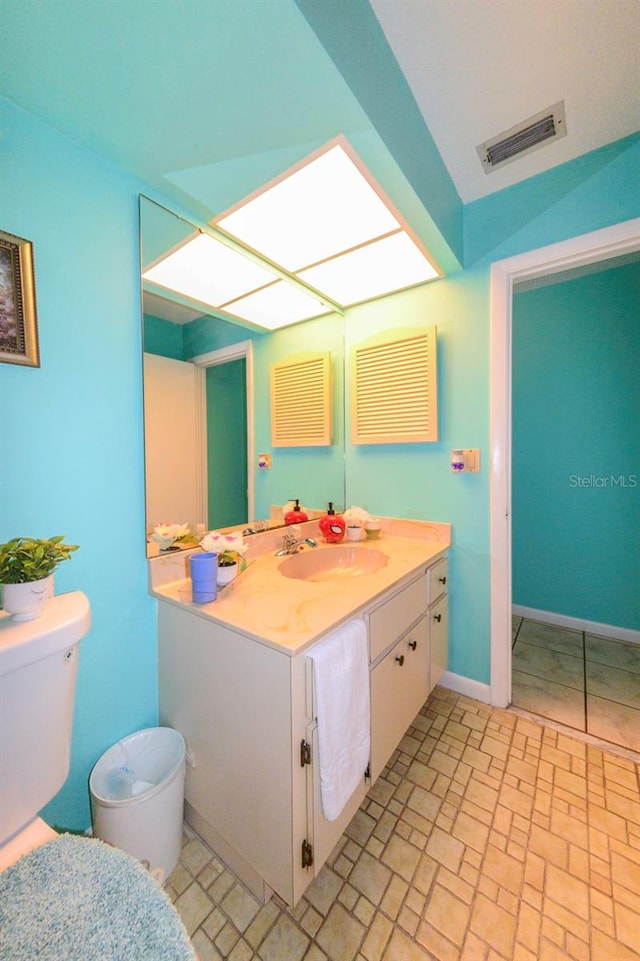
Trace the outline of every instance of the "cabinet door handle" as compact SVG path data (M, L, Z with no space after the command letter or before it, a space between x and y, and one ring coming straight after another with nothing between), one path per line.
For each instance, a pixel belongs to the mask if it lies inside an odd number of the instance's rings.
M413 651L415 651L417 647L417 641L413 640L414 641L409 641L408 644L409 648Z
M395 657L396 662L400 665L398 666L403 666L405 660L404 655L400 655Z
M446 585L447 579L447 578L445 575L444 577L440 577L439 580L443 585Z
M434 620L438 622L441 622L442 618L442 614L439 613L434 615Z

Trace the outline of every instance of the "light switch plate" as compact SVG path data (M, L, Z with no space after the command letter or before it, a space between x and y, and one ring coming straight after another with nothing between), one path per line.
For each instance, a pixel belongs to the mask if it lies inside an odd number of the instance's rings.
M464 472L480 472L480 449L463 449L464 459L465 463Z

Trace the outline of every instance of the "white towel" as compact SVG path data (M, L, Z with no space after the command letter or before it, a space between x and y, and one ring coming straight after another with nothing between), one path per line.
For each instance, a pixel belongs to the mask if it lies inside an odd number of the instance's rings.
M328 821L336 820L363 777L369 763L370 751L370 704L368 650L366 630L363 620L353 620L337 630L308 652L314 663L314 682L318 735L320 781L323 813Z

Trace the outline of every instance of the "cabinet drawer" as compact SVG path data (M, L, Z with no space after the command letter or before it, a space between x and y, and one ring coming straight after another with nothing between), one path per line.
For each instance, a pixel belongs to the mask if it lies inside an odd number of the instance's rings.
M374 783L413 720L425 702L428 692L429 655L428 618L425 614L411 630L406 633L371 672L371 699L372 711L371 734L371 778Z
M370 658L371 662L375 661L379 656L425 612L427 604L427 596L426 575L422 575L379 607L369 613L368 620L370 651Z
M429 692L438 684L443 673L447 670L448 662L448 596L445 595L430 608L428 616L430 623L430 667Z
M431 604L442 594L448 592L448 559L444 557L430 568L427 572L429 583L428 603Z

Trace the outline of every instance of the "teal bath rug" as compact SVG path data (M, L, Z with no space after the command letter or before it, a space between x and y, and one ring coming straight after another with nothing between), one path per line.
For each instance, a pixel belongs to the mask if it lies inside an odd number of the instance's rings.
M0 961L197 961L183 925L169 898L139 862L123 852L96 839L64 835L30 852L0 875Z

